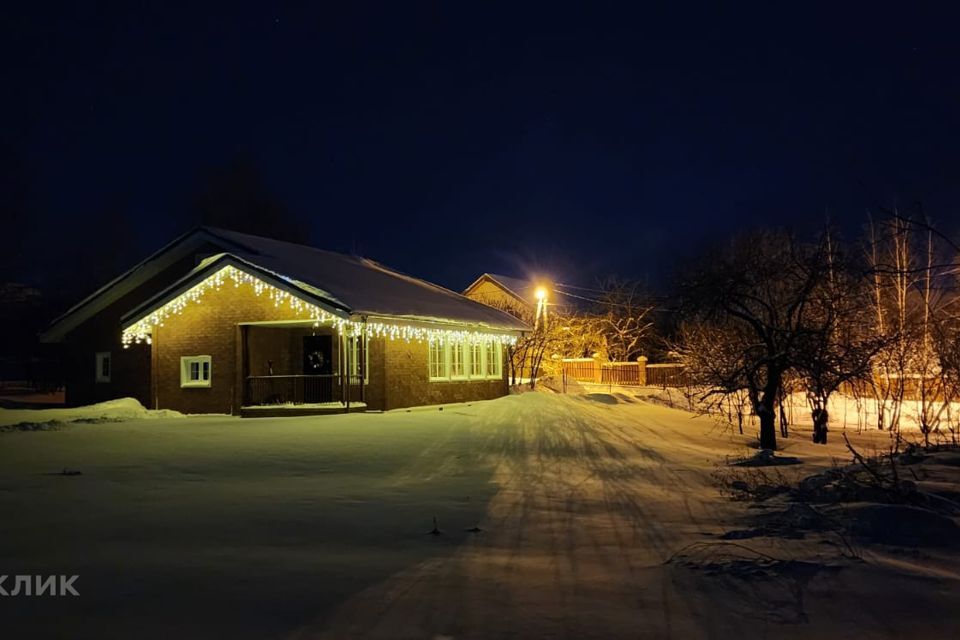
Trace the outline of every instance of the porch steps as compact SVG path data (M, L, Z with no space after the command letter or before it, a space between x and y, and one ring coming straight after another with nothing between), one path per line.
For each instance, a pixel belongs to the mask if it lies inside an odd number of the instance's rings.
M270 405L241 407L240 414L241 418L274 417L291 417L341 414L345 413L366 412L367 406L363 403L351 403L348 410L344 405L330 403L322 405Z

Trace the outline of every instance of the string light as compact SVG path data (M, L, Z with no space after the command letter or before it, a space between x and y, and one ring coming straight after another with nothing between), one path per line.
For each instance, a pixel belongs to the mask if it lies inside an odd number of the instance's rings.
M274 308L285 308L308 321L312 320L314 327L331 326L338 334L353 337L365 335L369 338L386 338L391 340L422 341L433 343L455 342L482 343L498 342L504 345L516 344L516 335L420 326L378 319L365 321L336 315L283 289L278 288L251 274L233 266L227 265L178 296L125 328L122 333L122 343L125 349L132 344L151 344L154 327L162 327L167 319L181 314L191 304L201 304L204 296L211 291L219 291L222 287L231 285L237 289L243 286L250 286L257 297L266 295L274 304Z

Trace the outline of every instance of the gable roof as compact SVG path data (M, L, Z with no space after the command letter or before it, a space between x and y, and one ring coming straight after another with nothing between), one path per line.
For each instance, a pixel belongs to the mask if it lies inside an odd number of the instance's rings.
M389 268L373 260L227 230L208 228L209 232L242 249L226 254L260 271L261 276L269 274L330 309L338 309L351 315L399 318L475 325L508 330L528 330L528 326L511 315L474 301L443 287Z
M340 315L369 316L472 325L510 331L528 331L528 326L513 316L469 299L445 288L391 269L372 260L212 227L201 227L176 241L99 291L56 321L60 323L86 308L95 308L96 297L105 297L112 288L126 284L161 254L170 252L178 245L196 243L197 238L225 249L223 253L205 260L184 277L123 316L123 324L143 317L208 275L214 269L229 263L256 275L299 296L307 298Z
M200 227L178 237L126 271L101 287L51 321L50 325L40 335L40 342L53 343L62 341L68 333L103 310L177 262L193 254L201 247L211 244L225 250L236 249L235 245L228 244L228 239L214 236L208 229Z
M536 303L536 289L543 285L548 291L549 303L551 307L576 308L578 301L589 300L568 290L579 288L575 286L557 283L547 280L532 280L491 273L484 273L464 290L465 295L469 294L475 287L484 282L492 282L524 305L532 308Z
M534 300L537 286L533 281L499 274L488 273L487 276L515 295L530 303Z

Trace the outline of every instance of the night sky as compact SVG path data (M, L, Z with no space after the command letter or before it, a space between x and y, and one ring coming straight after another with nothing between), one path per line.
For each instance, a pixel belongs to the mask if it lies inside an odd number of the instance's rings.
M227 3L222 9L127 3L77 3L69 8L28 2L4 14L3 207L20 257L10 277L46 284L67 257L94 260L103 253L134 261L192 226L185 202L207 172L240 159L259 169L272 195L309 226L309 244L368 256L459 290L484 271L512 273L549 269L562 281L586 283L609 272L656 280L703 243L755 225L789 225L807 233L829 217L852 236L871 208L920 203L944 229L956 232L960 202L960 42L957 15L917 14L911 5L816 8L805 2L788 11L773 3L726 12L680 3L659 11L636 3L607 11L571 12L556 5L307 3L272 9L265 2Z

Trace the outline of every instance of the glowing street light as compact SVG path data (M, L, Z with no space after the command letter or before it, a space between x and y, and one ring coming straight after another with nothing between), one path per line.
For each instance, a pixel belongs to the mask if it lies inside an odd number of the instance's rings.
M547 319L547 297L548 293L546 287L540 286L535 289L534 295L537 300L537 304L534 327L535 332L537 330L541 321L541 315L545 326Z

